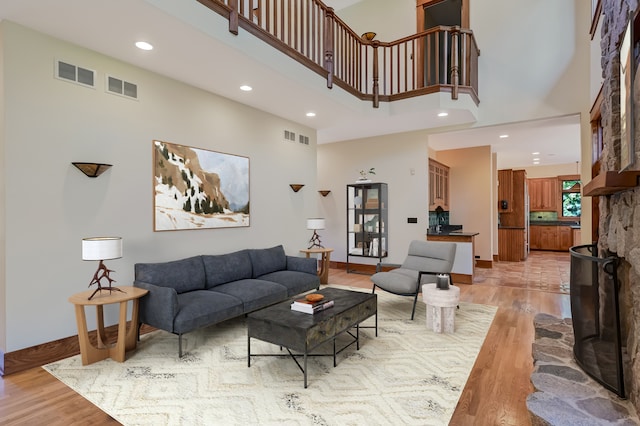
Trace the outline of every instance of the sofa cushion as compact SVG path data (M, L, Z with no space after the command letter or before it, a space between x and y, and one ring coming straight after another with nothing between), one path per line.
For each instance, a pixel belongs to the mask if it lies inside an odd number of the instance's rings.
M287 266L286 255L283 246L279 245L271 248L263 249L249 249L248 251L251 258L253 273L253 278L259 277L262 275L281 270L285 270Z
M277 283L263 280L251 279L244 279L213 287L209 292L218 292L226 294L238 299L242 300L244 307L244 314L270 305L277 302L280 302L287 298L288 294L286 287Z
M172 332L180 334L188 332L198 328L210 325L241 315L243 312L243 304L241 300L223 293L218 293L206 290L201 290L183 293L178 295L178 312L174 320L173 328Z
M217 285L248 278L252 278L252 266L251 259L247 250L242 250L233 253L217 255L206 255L202 256L206 277L206 288L208 289Z
M287 271L278 271L260 276L260 280L272 281L284 286L287 288L287 295L290 297L319 287L320 281L316 273L311 274L303 272L293 271L285 270Z
M173 287L178 294L186 292L205 289L205 273L201 255L180 260L157 263L138 263L134 265L135 280L165 287Z

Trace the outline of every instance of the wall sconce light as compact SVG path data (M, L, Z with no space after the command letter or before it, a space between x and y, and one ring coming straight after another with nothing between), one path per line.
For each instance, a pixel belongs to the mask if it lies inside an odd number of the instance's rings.
M375 32L364 32L361 37L366 40L368 41L372 41L375 38L376 34Z
M122 257L122 237L93 237L82 239L82 260L100 260L99 265L89 285L89 287L96 283L97 287L88 299L92 299L96 293L103 290L116 291L124 291L116 287L111 287L114 280L110 277L110 273L114 271L107 268L104 263L104 260L116 259ZM100 284L103 278L108 281L108 286L104 287Z
M71 163L80 170L87 176L93 178L97 177L112 166L111 164L98 163L76 162Z
M312 236L309 242L309 249L316 247L321 248L325 248L321 244L320 238L318 234L317 235L317 230L321 229L325 229L325 218L308 218L307 221L307 229L314 231Z
M319 190L318 192L324 197L325 197L332 191L328 190Z
M305 186L304 184L290 184L291 189L295 192L297 193L301 188Z

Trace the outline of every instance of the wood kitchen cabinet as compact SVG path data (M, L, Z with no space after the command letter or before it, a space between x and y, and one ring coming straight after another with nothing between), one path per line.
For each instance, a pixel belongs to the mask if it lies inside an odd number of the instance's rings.
M525 243L526 233L524 228L498 228L498 261L522 261L526 260L527 254L525 248Z
M558 240L558 250L563 251L568 251L573 245L573 234L571 226L557 226Z
M445 211L449 211L449 167L430 158L429 161L429 211L435 211L437 207L441 207Z
M501 213L509 213L513 212L514 196L513 171L512 169L504 169L502 170L498 170L498 211Z
M558 180L555 176L552 178L536 178L528 179L528 185L530 205L530 211L558 211L560 195Z
M547 250L558 250L559 245L558 236L558 226L532 225L534 226L530 226L530 249Z
M530 248L540 250L567 251L574 245L574 236L573 229L569 226L557 225L534 225L530 227Z

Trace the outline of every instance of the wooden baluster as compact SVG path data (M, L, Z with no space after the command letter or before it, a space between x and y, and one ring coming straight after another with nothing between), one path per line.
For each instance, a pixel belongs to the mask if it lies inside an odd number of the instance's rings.
M460 27L456 26L452 28L451 37L452 35L451 48L451 74L452 94L452 100L458 100L459 80L459 60L458 62L459 54L458 50L459 46L459 41Z
M238 35L238 0L229 0L229 5L231 9L229 17L229 32L233 33L234 35Z
M379 82L378 55L379 40L372 40L373 52L373 105L374 109L379 107Z
M328 71L327 80L327 87L331 89L333 84L333 77L334 73L333 64L333 58L334 52L333 43L334 21L334 8L328 8L325 13L324 44L324 68Z

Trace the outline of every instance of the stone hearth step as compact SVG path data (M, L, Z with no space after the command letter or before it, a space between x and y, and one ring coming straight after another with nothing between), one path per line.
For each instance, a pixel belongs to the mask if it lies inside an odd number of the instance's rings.
M587 375L575 362L573 354L573 326L570 318L560 319L547 314L539 314L534 318L535 340L532 346L534 370L531 376L531 381L535 389L527 398L527 405L533 426L558 426L635 425L640 425L640 421L631 402L620 398Z

